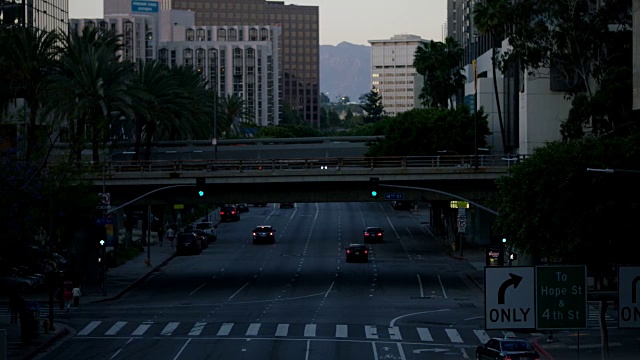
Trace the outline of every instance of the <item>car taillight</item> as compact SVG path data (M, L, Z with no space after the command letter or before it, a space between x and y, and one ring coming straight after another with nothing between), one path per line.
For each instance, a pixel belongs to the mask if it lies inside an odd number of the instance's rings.
M348 250L347 248L346 253L349 254L350 252L349 248Z
M235 211L232 211L231 213L232 215L235 214Z
M224 211L220 211L220 215L224 215Z
M370 234L368 233L363 234L366 236L370 236Z
M512 358L508 355L506 355L504 359L505 360L512 360Z
M256 232L253 232L252 235L255 236L256 236Z
M368 252L368 250L364 250L364 253L367 254Z
M381 236L382 236L382 233L379 233L376 235Z
M273 234L273 232L270 232L269 235L272 236Z

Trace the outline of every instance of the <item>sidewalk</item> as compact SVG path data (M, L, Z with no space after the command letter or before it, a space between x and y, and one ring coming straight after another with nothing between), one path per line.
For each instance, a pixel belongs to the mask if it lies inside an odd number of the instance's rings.
M155 271L170 261L175 256L175 251L165 242L162 247L152 241L150 248L150 265L147 265L147 247L137 256L125 263L117 267L108 269L105 282L104 293L101 284L90 284L83 287L79 308L90 304L114 300L119 298L140 283L144 281ZM3 295L0 299L0 308L4 310L0 314L0 336L2 336L2 330L6 330L7 355L6 359L31 359L46 348L51 346L56 342L62 339L73 330L55 320L61 317L57 301L54 305L54 331L46 332L42 323L48 318L49 308L49 296L46 291L33 294L25 294L24 299L30 302L36 302L40 304L39 319L35 320L38 324L38 334L34 334L33 338L27 344L23 344L20 324L11 324L9 313L6 309L8 305L7 297ZM73 316L73 311L68 316ZM4 354L0 354L2 360Z

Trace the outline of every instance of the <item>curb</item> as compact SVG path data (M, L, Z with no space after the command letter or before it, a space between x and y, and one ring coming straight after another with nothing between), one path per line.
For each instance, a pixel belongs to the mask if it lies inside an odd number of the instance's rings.
M111 297L95 300L88 303L93 304L112 301L120 298L136 286L144 281L151 276L151 274L158 270L164 266L177 255L174 253L171 255L160 264L154 267L149 271L144 274L133 282L125 287L125 288L115 295Z
M56 334L37 346L30 352L21 359L26 360L32 359L39 354L56 342L70 333L69 328L58 323L54 325L63 329Z
M532 344L535 350L542 356L546 359L549 360L555 360L553 356L539 344L539 337L536 337L532 342Z

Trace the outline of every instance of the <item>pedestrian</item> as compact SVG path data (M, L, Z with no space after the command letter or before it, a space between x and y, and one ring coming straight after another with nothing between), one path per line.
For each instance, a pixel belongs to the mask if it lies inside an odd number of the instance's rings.
M73 294L72 290L68 289L65 289L63 293L63 297L66 311L69 312L73 298Z
M161 227L158 228L157 235L160 248L161 247L163 246L164 233L164 229Z
M167 231L167 238L169 242L171 248L175 247L174 246L175 231L174 233L174 231L170 226Z
M79 287L77 286L72 289L73 302L73 306L78 308L80 299L81 293L81 291Z

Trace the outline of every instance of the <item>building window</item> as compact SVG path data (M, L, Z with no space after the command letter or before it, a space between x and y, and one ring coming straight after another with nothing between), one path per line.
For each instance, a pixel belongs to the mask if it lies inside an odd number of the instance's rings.
M214 89L215 92L219 91L218 86L217 76L218 72L218 57L216 49L208 49L209 65L209 81L211 89Z
M205 62L205 50L201 48L200 48L196 50L196 71L198 71L203 78L205 76L204 72Z
M220 41L226 41L226 30L224 29L218 29L217 34L217 40Z
M160 49L158 53L159 62L164 65L167 66L169 66L168 60L168 56L169 52L168 49Z
M187 29L186 32L186 41L194 41L195 37L195 31L192 29Z
M263 27L260 31L260 41L267 41L268 39L269 32L268 29L264 28Z
M252 27L249 31L249 41L257 41L257 37L258 33L257 29L253 28Z
M183 51L184 65L192 68L194 64L193 63L193 50L191 49L184 49Z
M203 29L198 29L196 33L196 41L205 41L205 30Z
M237 41L237 34L236 29L232 29L234 28L230 29L229 28L228 35L228 40L231 41Z
M99 25L99 29L103 31L107 31L109 28L109 24L105 21L100 21L98 27Z

